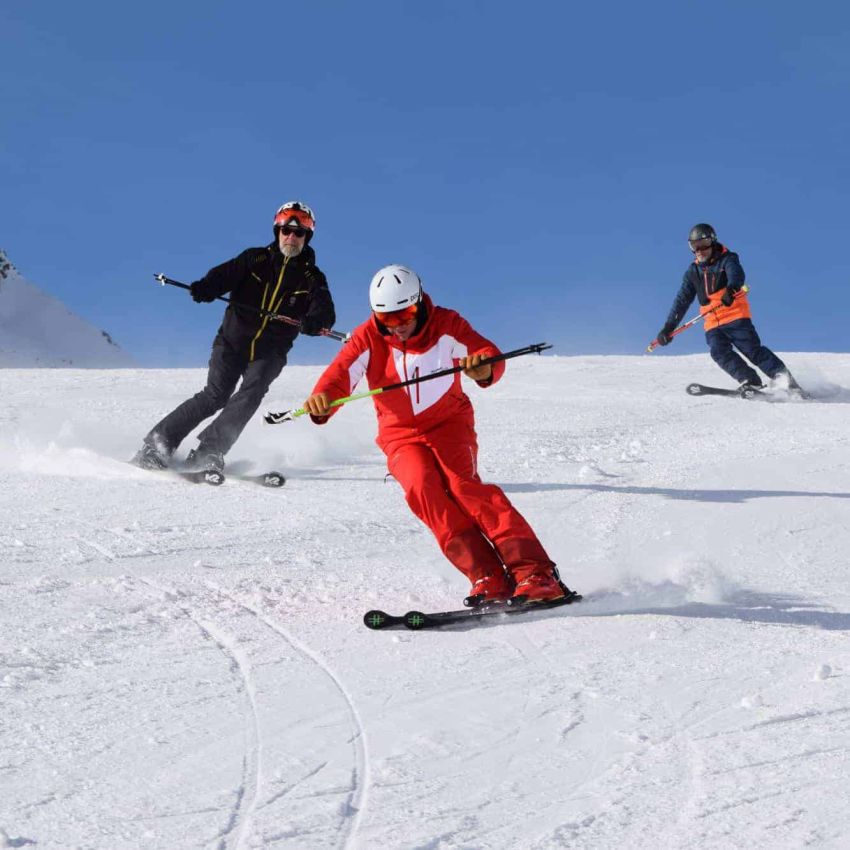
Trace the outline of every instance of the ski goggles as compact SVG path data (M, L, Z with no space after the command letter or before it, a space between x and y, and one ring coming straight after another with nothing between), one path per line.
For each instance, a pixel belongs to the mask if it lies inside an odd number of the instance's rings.
M299 226L294 226L287 224L280 227L278 231L287 234L291 234L299 238L304 238L310 231L306 228Z
M710 250L713 246L715 244L713 239L708 238L697 240L688 243L692 253L695 253L703 251Z
M277 212L274 221L274 226L279 227L283 226L291 221L295 221L299 225L313 232L315 226L315 222L311 210L300 205L296 206L292 205L283 205Z
M418 304L412 304L400 310L389 312L381 312L375 311L375 315L379 322L387 328L392 329L406 325L415 320L418 314Z

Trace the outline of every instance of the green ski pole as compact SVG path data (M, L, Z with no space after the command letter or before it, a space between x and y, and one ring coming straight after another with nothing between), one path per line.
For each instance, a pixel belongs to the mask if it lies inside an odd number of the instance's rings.
M389 391L403 388L430 380L464 371L464 367L456 366L423 376L377 388L338 399L330 403L331 408L339 407L349 402L381 394ZM533 353L538 354L552 346L546 343L538 343L481 360L479 365L485 365ZM304 407L277 413L269 412L264 417L264 421L269 424L279 424L283 422L291 421L307 413Z

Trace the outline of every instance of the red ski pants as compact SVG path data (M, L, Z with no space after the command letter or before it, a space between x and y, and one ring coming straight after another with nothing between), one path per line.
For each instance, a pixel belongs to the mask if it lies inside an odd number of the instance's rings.
M454 428L441 439L435 439L433 432L417 441L387 446L388 470L402 487L411 510L429 527L446 557L472 581L484 576L502 572L506 567L513 580L518 581L537 571L550 574L554 566L528 523L498 486L482 482L477 473L477 440L471 427L460 431Z

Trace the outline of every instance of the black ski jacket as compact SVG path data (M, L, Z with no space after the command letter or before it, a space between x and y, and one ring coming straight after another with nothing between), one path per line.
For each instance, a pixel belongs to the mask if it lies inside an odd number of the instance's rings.
M315 252L307 245L298 256L287 260L274 242L267 246L248 248L236 257L211 269L203 278L192 284L193 296L196 291L210 300L229 292L233 302L287 316L302 322L302 332L316 336L322 328L332 328L335 321L335 310L325 275L315 264ZM244 352L250 361L272 352L286 355L299 332L298 328L231 304L226 310L219 333L234 349Z

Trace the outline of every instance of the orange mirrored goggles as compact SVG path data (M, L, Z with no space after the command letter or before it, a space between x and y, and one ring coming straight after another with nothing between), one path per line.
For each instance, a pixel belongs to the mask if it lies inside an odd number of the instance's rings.
M407 307L400 310L389 312L381 312L375 311L375 315L379 322L389 329L396 328L407 324L415 320L418 314L418 304L412 304Z
M313 232L315 226L313 216L306 210L291 207L279 210L275 217L274 222L274 227L281 227L286 224L294 221L299 225Z

